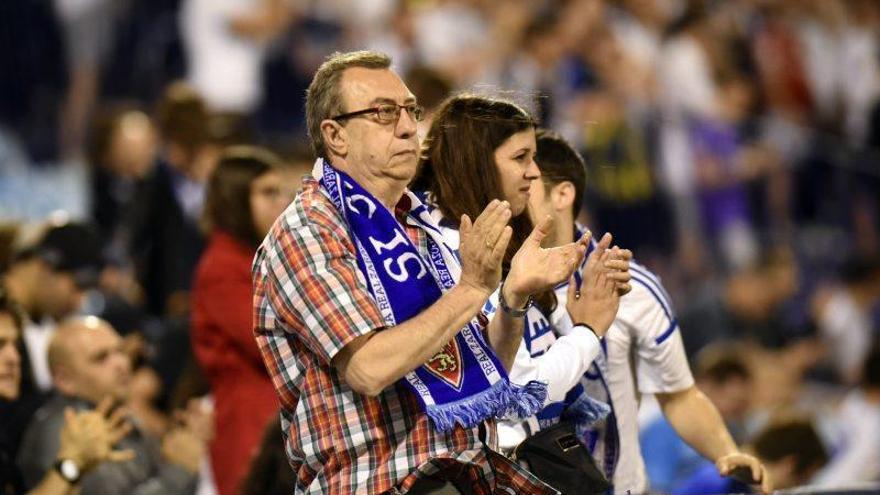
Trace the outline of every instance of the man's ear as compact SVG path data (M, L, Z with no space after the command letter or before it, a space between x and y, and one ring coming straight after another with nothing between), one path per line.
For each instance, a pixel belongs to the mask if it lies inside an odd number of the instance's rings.
M345 128L337 122L329 119L322 120L321 127L320 127L323 139L328 155L336 155L344 157L348 154L348 147L347 132Z
M551 200L554 210L559 211L570 211L575 200L575 188L573 183L569 181L563 181L555 185L554 185L550 192Z

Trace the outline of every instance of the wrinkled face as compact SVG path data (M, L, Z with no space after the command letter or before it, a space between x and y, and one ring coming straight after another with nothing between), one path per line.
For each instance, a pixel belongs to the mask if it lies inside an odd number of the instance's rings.
M258 237L262 238L266 235L276 219L293 199L296 194L290 180L286 180L279 171L269 171L259 176L252 181L250 187L250 201L252 220Z
M10 400L14 400L18 397L19 391L21 372L21 362L19 353L17 348L18 336L18 330L11 315L4 313L0 313L0 399Z
M401 109L400 118L394 123L381 123L373 113L346 119L339 123L344 129L348 152L345 158L351 175L364 185L380 181L389 181L409 183L416 171L419 145L416 120L406 111ZM400 78L390 69L348 68L342 75L340 85L344 114L373 107L380 104L397 104L401 105L415 103L415 98Z
M81 307L85 291L77 285L75 277L70 272L54 271L45 266L39 289L40 293L36 303L39 314L50 316L56 320L60 320L74 313Z
M499 176L504 199L510 203L513 216L521 214L527 207L531 193L532 182L540 177L540 171L534 159L537 147L534 129L530 128L512 135L495 150L494 157Z
M119 401L125 401L128 396L128 388L131 376L131 363L123 348L121 337L111 328L104 323L98 323L76 333L71 339L66 373L73 395L97 403L106 396L110 396Z

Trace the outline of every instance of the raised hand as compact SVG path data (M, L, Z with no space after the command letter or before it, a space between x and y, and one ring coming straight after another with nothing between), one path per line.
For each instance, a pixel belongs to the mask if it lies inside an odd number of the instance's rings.
M507 300L514 298L524 298L552 288L568 279L580 263L583 258L589 238L589 233L575 242L564 245L547 249L541 247L542 240L551 232L552 218L548 215L533 229L529 236L511 260L511 267L505 281L505 290L510 292L505 295Z
M604 336L615 318L619 307L620 297L630 291L629 259L632 257L631 252L615 247L609 248L613 237L607 232L598 243L588 259L582 275L582 281L579 287L573 277L570 281L566 306L573 323L587 323L600 337Z
M126 410L120 407L113 410L113 401L109 398L104 398L95 410L75 412L71 407L64 410L65 421L61 431L58 458L73 460L83 472L87 472L106 460L118 462L134 459L134 452L128 449L124 450L113 450L114 446L130 432L132 426L125 420Z
M500 282L502 270L502 261L512 234L512 229L507 224L511 217L510 204L506 201L493 200L483 211L475 221L471 221L468 215L463 215L460 224L460 241L459 252L463 269L459 284L472 287L488 294L494 291Z

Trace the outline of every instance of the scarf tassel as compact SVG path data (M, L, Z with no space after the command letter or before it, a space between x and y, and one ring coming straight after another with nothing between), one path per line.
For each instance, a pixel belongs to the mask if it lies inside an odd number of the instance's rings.
M493 416L499 418L513 416L522 419L533 415L542 409L547 396L547 384L533 380L524 386L515 385L506 380L500 380L487 389L478 394L459 401L429 406L425 409L438 431L449 431L457 424L467 428L475 426L488 417Z

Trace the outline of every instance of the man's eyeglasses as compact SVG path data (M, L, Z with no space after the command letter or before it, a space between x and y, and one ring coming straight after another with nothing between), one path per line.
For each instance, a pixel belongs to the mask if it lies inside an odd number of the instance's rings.
M379 122L385 124L396 123L400 117L401 109L405 109L411 118L417 122L423 121L424 113L424 107L413 103L404 105L394 104L381 104L371 108L360 110L339 115L330 119L338 122L343 120L362 115L375 114Z

